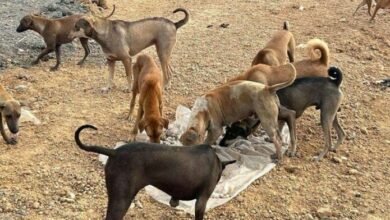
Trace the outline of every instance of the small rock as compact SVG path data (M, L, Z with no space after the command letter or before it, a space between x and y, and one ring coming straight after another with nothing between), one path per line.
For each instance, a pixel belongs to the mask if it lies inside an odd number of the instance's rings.
M298 166L286 166L285 169L288 173L297 173L295 172L300 169L299 168Z
M362 134L367 135L368 135L368 131L366 127L361 127L360 130Z
M46 7L48 11L52 11L52 12L57 10L58 8L59 7L55 5L57 4L52 3L48 5L46 6L48 7Z
M68 198L72 199L73 201L75 198L75 194L72 192L68 191L67 194Z
M20 85L15 86L15 90L17 90L19 92L23 92L27 90L27 86L25 85L20 84Z
M305 10L304 9L304 6L300 5L298 9L301 11Z
M347 140L354 140L356 137L357 136L355 132L351 132L347 137Z
M350 175L358 175L359 173L359 171L355 169L350 169L350 171L349 169L347 173Z
M322 207L318 209L317 210L317 215L320 219L324 219L329 218L333 216L333 213L329 207Z
M141 202L137 200L135 203L135 204L138 208L143 209L143 206Z
M221 26L219 27L226 28L231 24L227 23L223 23L220 25Z
M34 202L32 206L34 209L38 209L40 207L40 203L38 202Z
M342 22L346 22L348 20L346 18L342 18L338 21Z
M341 163L342 161L342 159L338 157L334 157L333 156L332 161L336 163Z

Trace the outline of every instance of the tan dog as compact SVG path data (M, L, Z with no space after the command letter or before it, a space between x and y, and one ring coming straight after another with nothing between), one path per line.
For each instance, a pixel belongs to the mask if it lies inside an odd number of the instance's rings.
M85 16L76 23L74 30L71 34L71 37L85 37L94 39L100 44L107 58L109 69L109 77L107 86L101 90L106 93L112 88L112 84L115 68L115 61L122 61L126 72L129 89L131 84L131 66L132 62L131 57L137 54L144 49L150 46L155 45L161 64L164 75L164 85L167 85L171 77L172 69L170 65L170 59L171 53L176 42L176 33L179 28L188 22L189 18L188 12L184 9L179 8L173 11L173 13L180 12L184 12L185 18L175 23L165 18L148 18L132 22L117 20L112 20L104 19L92 16Z
M282 159L281 146L281 138L279 133L277 120L278 116L278 103L275 92L279 89L283 88L291 84L295 78L295 71L289 80L282 83L269 86L259 83L247 81L240 81L230 82L206 93L206 94L196 100L192 110L187 130L181 135L180 140L184 145L194 145L202 143L214 144L218 138L223 132L223 127L231 124L235 122L246 118L255 113L260 120L264 129L272 140L276 149L276 154L271 158L280 160ZM207 130L207 135L206 140L204 137Z
M19 131L19 124L18 122L21 115L21 108L22 104L18 101L13 98L5 89L0 83L0 131L3 138L7 144L11 144L13 145L17 143L17 135ZM9 130L10 130L11 134L11 138L8 137L5 131L3 122L3 118L4 118Z
M297 61L292 63L295 68L297 73L296 78L308 77L313 76L328 77L329 59L329 49L326 43L319 39L312 39L307 42L308 55L312 58ZM253 62L252 64L257 66L256 68L252 68L242 75L254 75L250 71L254 71L258 72L255 77L264 77L263 81L258 79L253 81L265 83L269 85L283 81L284 74L283 71L290 71L284 68L292 69L285 65L281 66L280 68L270 67L261 63ZM320 57L316 57L316 49L321 53ZM235 80L243 80L248 77L241 78L239 77ZM263 72L264 76L259 75L260 72Z
M23 32L27 30L32 30L38 33L43 37L46 44L46 48L40 53L36 60L32 62L32 66L38 64L41 58L50 53L55 51L57 61L55 66L51 67L52 72L53 71L58 69L61 62L61 52L60 48L62 44L64 44L72 42L74 38L69 37L69 34L74 27L76 23L83 15L73 15L66 17L58 19L50 19L37 15L27 15L22 18L16 32ZM85 54L82 60L78 62L78 65L82 65L90 52L88 45L88 38L80 37L79 39L84 49Z
M144 129L145 130L151 142L160 143L160 137L163 131L163 128L168 128L169 121L162 117L162 79L162 75L152 57L145 55L140 55L133 67L134 78L132 90L132 98L130 104L129 118L130 117L134 109L136 97L140 92L139 105L136 121L132 133L131 139L134 141L139 129L141 133Z
M353 15L354 16L359 9L365 5L369 6L368 7L368 13L371 17L370 21L373 21L375 17L377 12L379 9L383 9L390 8L390 0L373 0L376 2L376 6L374 10L374 13L371 15L372 0L363 0L358 6L355 11Z
M273 66L277 66L285 64L288 56L290 62L294 62L295 44L295 40L292 33L289 30L288 24L287 20L284 24L283 30L277 31L269 42L265 46L262 50L259 51L252 62L252 65L260 64L260 63L269 65Z

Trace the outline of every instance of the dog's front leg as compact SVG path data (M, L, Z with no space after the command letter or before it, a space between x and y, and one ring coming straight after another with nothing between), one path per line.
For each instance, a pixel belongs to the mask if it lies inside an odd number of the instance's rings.
M208 133L205 142L207 144L213 145L216 144L217 139L223 134L223 131L221 126L212 126L212 127L208 129Z
M109 72L107 87L104 87L100 90L104 93L108 93L112 88L113 84L114 73L115 69L115 62L117 61L113 60L107 59L107 61Z
M122 62L125 68L126 76L127 77L128 85L126 89L123 91L127 92L130 92L131 90L132 73L132 62L131 57L129 57L127 58L122 60Z
M47 47L38 55L37 59L32 62L31 65L35 65L39 63L40 59L46 55L52 52L54 49Z
M81 38L79 39L81 44L84 49L85 53L84 58L83 56L82 60L81 60L76 64L81 66L83 65L85 60L90 53L90 50L88 44L88 38Z
M138 133L139 128L139 124L143 116L143 111L142 104L139 105L139 106L137 115L136 120L134 124L134 127L133 127L129 141L135 141L136 139L136 137Z
M56 58L56 65L50 68L50 71L54 71L58 70L59 66L61 62L61 51L60 49L61 45L57 45L55 48Z
M130 107L128 115L126 119L129 120L131 119L131 116L134 110L135 105L136 97L138 93L138 91L134 91L134 90L133 88L132 94L132 98L130 103Z
M6 133L4 127L3 121L3 117L1 113L0 114L0 131L3 138L7 144L9 144L13 145L17 143L18 142L14 139L9 138Z

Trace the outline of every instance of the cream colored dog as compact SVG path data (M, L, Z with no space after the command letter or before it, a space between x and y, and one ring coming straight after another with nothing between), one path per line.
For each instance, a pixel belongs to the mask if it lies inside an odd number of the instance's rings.
M218 137L222 135L224 126L246 118L254 113L260 119L262 126L274 143L276 150L276 155L273 155L273 159L282 160L281 143L281 139L278 128L278 103L276 95L276 91L289 85L295 80L295 71L290 77L290 79L284 82L270 86L255 82L245 81L238 81L230 82L206 93L206 94L197 99L193 107L188 128L180 137L180 141L185 145L194 145L202 143L213 144L217 141ZM207 138L204 138L207 131Z

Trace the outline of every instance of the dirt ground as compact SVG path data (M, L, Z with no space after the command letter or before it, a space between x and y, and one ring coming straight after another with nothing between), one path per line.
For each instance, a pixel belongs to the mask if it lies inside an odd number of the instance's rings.
M172 15L171 11L180 6L190 11L190 22L178 30L178 39L172 57L172 66L175 70L171 89L164 93L164 114L173 121L176 107L180 104L190 107L197 96L249 68L253 57L271 36L273 32L281 28L283 21L288 20L298 45L316 36L328 42L331 52L331 63L340 67L344 72L343 91L345 95L340 115L342 125L347 133L347 139L337 153L330 153L320 164L311 160L323 147L323 136L319 121L319 112L310 108L299 121L297 126L299 158L286 158L274 170L255 182L232 201L207 213L206 219L390 219L390 103L389 91L373 84L377 80L390 77L390 13L382 10L378 15L375 23L369 23L366 9L361 9L354 18L352 14L359 2L332 0L325 1L305 0L298 1L218 0L188 1L110 0L108 6L115 2L117 10L113 18L133 20L151 16L163 16L176 21L182 18L182 14ZM92 123L100 129L96 135L84 135L84 142L112 146L119 140L127 139L133 123L124 119L128 108L130 94L123 92L126 82L123 66L118 63L115 78L116 88L108 94L102 94L99 89L105 85L108 73L103 54L98 50L93 50L84 67L80 68L75 64L84 55L81 47L77 42L75 50L63 53L63 65L59 71L50 73L49 68L55 64L54 58L28 69L20 68L24 63L15 63L0 73L0 82L18 99L27 101L29 109L42 121L42 125L22 124L18 144L12 147L0 140L0 219L103 219L107 201L104 182L103 167L98 160L97 155L79 150L74 143L73 135L76 128L85 123ZM142 192L137 195L135 206L128 210L126 219L192 219L189 215L158 203ZM306 57L304 50L298 50L297 60ZM143 51L152 55L157 59L154 47ZM26 56L39 53L39 48L28 53L20 52ZM227 28L220 28L221 23L230 23ZM25 85L27 89L17 89L17 85ZM15 19L11 24L16 26L19 22Z

